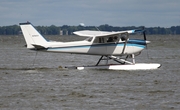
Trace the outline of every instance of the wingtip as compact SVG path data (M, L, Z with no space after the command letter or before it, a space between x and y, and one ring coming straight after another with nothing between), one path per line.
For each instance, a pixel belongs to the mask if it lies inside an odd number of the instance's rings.
M21 25L32 24L28 21L24 23L19 23L19 25Z

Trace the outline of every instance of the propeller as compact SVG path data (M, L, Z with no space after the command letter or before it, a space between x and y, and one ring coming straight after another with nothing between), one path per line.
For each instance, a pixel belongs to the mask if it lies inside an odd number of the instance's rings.
M145 27L143 25L143 32L144 40L146 40L146 38Z
M146 41L146 43L147 55L148 59L149 57L149 55L147 43L150 43L150 41L147 41L145 40L147 40L146 37L146 31L144 25L143 27L143 32L144 40Z

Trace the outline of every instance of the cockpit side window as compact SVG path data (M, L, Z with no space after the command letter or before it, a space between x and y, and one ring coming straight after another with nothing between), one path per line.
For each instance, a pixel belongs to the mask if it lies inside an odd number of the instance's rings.
M107 42L119 42L119 37L117 36L110 36L109 38L108 36Z
M94 41L94 43L105 43L105 41L104 37L96 37Z
M119 42L119 37L117 36L107 36L105 37L96 37L93 43L114 43L112 42L116 43Z

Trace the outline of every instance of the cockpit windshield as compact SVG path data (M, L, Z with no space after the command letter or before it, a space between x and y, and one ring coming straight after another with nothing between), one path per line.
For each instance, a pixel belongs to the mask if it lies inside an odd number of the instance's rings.
M85 39L86 41L91 42L93 38L94 37L89 37Z

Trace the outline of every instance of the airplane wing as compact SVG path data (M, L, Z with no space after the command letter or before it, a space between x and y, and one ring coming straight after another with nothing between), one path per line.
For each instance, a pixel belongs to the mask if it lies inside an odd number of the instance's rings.
M86 30L82 30L84 31L79 31L73 32L75 35L87 37L100 37L104 36L117 35L124 33L130 33L128 34L139 32L143 32L143 30L134 30L120 31L114 32L100 31L96 31Z
M110 32L102 31L96 31L86 30L82 30L84 31L79 31L73 32L75 35L87 37L94 37L100 35L109 33Z

